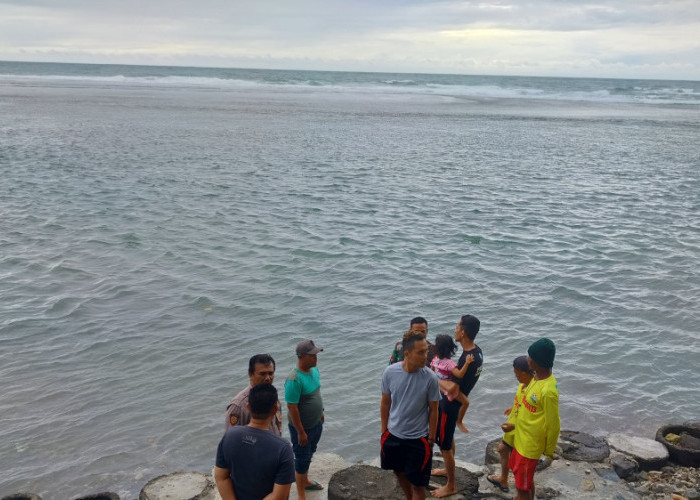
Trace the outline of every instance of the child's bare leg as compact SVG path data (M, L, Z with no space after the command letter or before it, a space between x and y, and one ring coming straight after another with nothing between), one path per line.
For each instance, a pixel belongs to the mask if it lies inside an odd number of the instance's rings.
M460 393L461 395L460 389L458 384L452 381L448 380L442 380L442 378L439 382L440 389L452 400L457 399Z
M463 419L469 406L469 400L465 394L460 392L459 397L456 399L462 403L462 404L459 410L457 422L457 426L463 433L468 433L469 431L463 423Z

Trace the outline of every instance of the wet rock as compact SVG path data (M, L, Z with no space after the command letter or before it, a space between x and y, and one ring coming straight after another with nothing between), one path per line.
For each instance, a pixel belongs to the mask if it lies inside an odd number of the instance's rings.
M17 493L2 497L2 500L42 500L41 496L31 493Z
M608 444L604 438L596 437L586 433L574 431L561 431L559 439L559 445L562 451L562 457L567 460L591 462L601 462L609 456L610 452Z
M616 450L632 457L638 463L640 468L644 470L657 470L662 467L667 463L669 457L669 453L665 446L658 442L650 439L619 433L613 433L608 435L606 439L609 445Z
M638 470L638 464L631 458L625 455L621 454L616 454L610 458L610 462L615 472L619 478L623 479L627 479L632 477Z
M216 488L212 477L199 472L178 472L157 477L148 482L143 488L140 493L139 500L214 500L216 497Z
M465 468L457 466L455 472L455 478L457 490L457 494L446 497L449 500L453 500L464 498L468 499L478 492L479 488L479 477L483 474L481 473L476 474L470 471ZM446 478L438 476L431 476L429 488L431 490L446 484Z

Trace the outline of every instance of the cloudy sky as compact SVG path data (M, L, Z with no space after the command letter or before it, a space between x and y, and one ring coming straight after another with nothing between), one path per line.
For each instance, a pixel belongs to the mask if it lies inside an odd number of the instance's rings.
M0 59L7 60L209 66L266 68L558 76L585 76L684 79L700 80L700 0L270 0L0 0Z

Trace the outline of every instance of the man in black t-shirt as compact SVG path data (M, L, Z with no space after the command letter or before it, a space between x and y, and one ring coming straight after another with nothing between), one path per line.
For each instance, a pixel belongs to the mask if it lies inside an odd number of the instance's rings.
M445 465L445 469L437 469L432 471L432 475L447 476L447 483L440 488L436 489L431 493L435 497L444 497L457 493L455 478L455 456L454 433L461 404L458 400L450 401L443 395L439 405L438 427L436 441L440 447ZM468 396L480 377L483 361L482 350L473 342L479 330L481 322L473 315L464 315L457 324L455 331L455 341L461 344L463 351L457 364L458 369L464 365L469 355L473 358L464 377L459 382L461 392Z
M269 431L270 422L276 415L279 403L276 389L270 384L260 384L251 388L248 401L251 417L250 422L244 426L235 425L229 428L220 442L217 451L214 475L218 491L222 499L256 499L265 498L284 499L288 497L292 484L295 480L293 451L290 443Z

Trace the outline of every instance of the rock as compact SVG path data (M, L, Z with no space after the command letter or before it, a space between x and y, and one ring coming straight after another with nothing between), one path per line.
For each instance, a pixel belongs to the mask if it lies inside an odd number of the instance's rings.
M616 499L635 500L640 498L626 482L619 480L612 470L610 466L599 464L592 468L590 464L583 462L570 462L568 466L563 460L554 460L550 467L541 472L537 472L534 479L537 498L552 498L585 500ZM511 481L511 492L513 490Z
M655 437L657 441L667 448L671 461L678 464L697 468L700 467L700 422L687 422L681 425L665 425L658 430ZM670 434L672 439L677 436L677 443L670 442L665 438Z
M3 496L1 500L42 500L42 498L38 495L30 493L16 493L7 496Z
M666 464L669 458L669 453L665 446L658 442L647 438L638 437L620 433L613 433L608 435L606 439L609 445L618 451L628 455L635 459L642 470L658 470Z
M368 465L355 465L332 474L328 487L328 500L377 500L404 497L403 492L393 472Z
M111 492L102 492L98 493L80 497L73 500L121 500L118 494Z
M700 500L700 491L696 488L688 488L685 492L685 496L686 496L688 500Z
M609 447L605 439L581 432L573 431L561 431L559 439L559 445L561 448L563 458L567 460L591 462L601 462L609 456Z
M485 465L494 464L500 464L500 455L498 451L498 448L502 442L502 438L500 437L491 441L486 445L485 454Z
M470 498L479 491L479 478L482 474L480 473L476 474L462 467L456 466L455 479L458 492L457 494L446 497L448 500L461 497L466 498ZM431 479L429 489L442 486L446 483L446 477L431 476Z
M592 480L585 478L582 483L581 490L586 492L595 490L595 484Z
M613 468L618 477L622 479L627 479L632 477L632 475L638 472L638 464L631 458L622 454L615 454L610 461Z
M214 500L216 497L216 488L212 477L199 472L178 472L157 477L148 482L143 488L140 493L139 500Z

